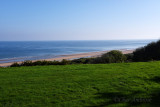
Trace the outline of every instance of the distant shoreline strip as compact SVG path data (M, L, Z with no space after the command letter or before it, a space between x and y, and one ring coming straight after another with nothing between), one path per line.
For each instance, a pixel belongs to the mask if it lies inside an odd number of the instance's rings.
M57 57L50 58L46 59L42 59L44 58L37 60L30 60L34 62L35 61L45 60L48 61L55 61L53 60L60 61L64 59L69 60L71 60L81 58L93 57L97 57L100 56L105 53L110 52L108 51L97 51L99 52L94 52L82 53L74 54L64 55L60 55ZM15 62L20 63L24 62L22 61L12 61L14 62L1 63L0 62L0 67L6 67L11 65ZM122 49L120 50L118 51L120 51L124 54L132 53L135 49L130 50Z

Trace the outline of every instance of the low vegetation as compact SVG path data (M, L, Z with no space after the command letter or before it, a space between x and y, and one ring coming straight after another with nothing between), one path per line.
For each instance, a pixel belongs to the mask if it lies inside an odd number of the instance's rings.
M69 61L64 59L61 61L48 61L44 60L40 61L32 61L28 60L21 63L16 63L18 62L13 63L10 67L14 67L27 66L33 66L42 65L40 66L45 65L64 65L71 64L71 61Z
M25 61L21 63L17 63L17 62L12 64L11 67L27 66L45 65L60 65L75 64L93 64L108 63L120 63L125 62L127 61L127 57L124 55L123 55L121 51L115 50L113 50L109 52L104 54L100 57L94 58L83 58L71 60L67 60L63 59L62 61L44 61L46 60L40 61Z
M133 106L138 107L158 107L160 104L159 100L160 94L160 71L159 73L160 66L160 62L153 61L155 62L139 62L129 63L95 64L77 64L71 65L39 66L28 66L16 67L0 68L0 106L3 107L61 107L73 107L77 106L82 107L88 106L89 107L105 107L103 106L112 107L129 107Z

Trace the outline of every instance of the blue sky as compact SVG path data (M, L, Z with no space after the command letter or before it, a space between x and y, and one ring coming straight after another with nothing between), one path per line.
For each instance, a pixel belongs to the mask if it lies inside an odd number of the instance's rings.
M92 40L99 40L122 39L158 39L160 36L160 0L0 0L0 41L7 40L7 41L14 40L18 41L31 40Z

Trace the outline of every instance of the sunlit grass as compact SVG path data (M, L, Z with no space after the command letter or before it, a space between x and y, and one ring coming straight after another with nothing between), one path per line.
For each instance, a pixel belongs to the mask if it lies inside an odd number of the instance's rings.
M89 64L67 65L43 66L21 67L0 68L0 106L20 106L18 107L27 106L38 106L36 107L43 106L41 107L48 106L66 106L70 107L81 106L114 106L112 107L119 106L132 106L130 105L139 106L154 106L159 105L160 89L160 62L139 62L135 63L128 63L106 64Z

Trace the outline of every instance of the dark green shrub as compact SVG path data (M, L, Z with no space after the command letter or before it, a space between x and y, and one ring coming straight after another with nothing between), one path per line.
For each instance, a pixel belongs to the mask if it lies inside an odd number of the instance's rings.
M94 59L93 60L91 63L95 64L104 63L108 63L105 61L106 60L101 57L98 57Z
M22 61L21 66L33 66L33 62L29 60L23 62Z
M51 61L41 60L43 61L37 61L33 62L33 65L53 65L53 62Z
M101 60L104 60L101 62L108 63L119 63L127 61L126 60L126 56L122 54L122 52L117 50L113 50L109 52L105 54L104 53L101 57Z
M54 60L53 62L52 60L53 65L61 65L59 61Z
M60 65L66 65L70 63L71 62L65 59L63 59L60 63Z
M21 65L19 64L16 62L15 62L9 67L19 67Z
M147 45L143 47L136 49L133 53L133 61L147 61L156 60L160 60L160 39L159 41L150 43Z
M71 64L88 64L92 63L92 62L94 58L78 58L80 59L75 59L71 61Z
M83 64L92 64L94 59L96 58L85 58L85 60Z
M137 49L133 52L133 61L145 61L145 55L144 57L145 53L145 49L146 48L142 47Z
M34 67L35 66L38 65L42 65L42 61L37 61L33 62Z
M100 57L95 58L93 61L93 63L97 64L98 63L118 63L125 62L127 58L125 57L127 56L123 55L121 51L115 50L113 50L109 52L104 54Z
M126 57L126 62L132 62L133 57L133 53L128 53L130 54L124 54Z
M80 59L74 59L70 62L73 64L82 64L83 63L82 59L83 61L83 58L78 58Z

